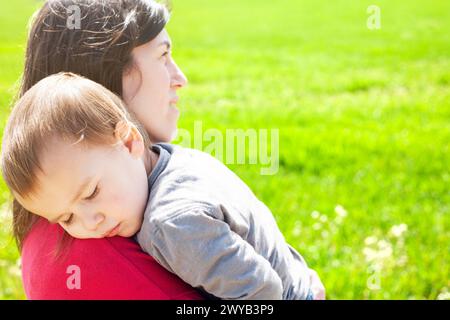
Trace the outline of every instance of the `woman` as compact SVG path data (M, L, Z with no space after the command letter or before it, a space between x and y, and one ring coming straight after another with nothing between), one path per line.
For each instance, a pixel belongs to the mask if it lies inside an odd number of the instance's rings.
M62 71L67 71L79 74L96 81L123 98L130 110L148 133L152 142L170 141L175 136L179 112L176 108L178 90L186 85L187 80L172 58L170 38L164 28L169 16L165 7L150 0L50 0L45 3L35 16L31 28L27 45L25 67L21 85L20 96L43 77ZM35 221L29 213L25 219L18 219L18 212L24 209L15 201L13 205L14 234L22 255L22 274L25 291L28 299L201 299L202 295L157 264L155 260L140 250L139 246L131 239L118 237L90 240L69 239L67 253L62 256L54 255L65 236L61 227L42 220ZM79 27L68 27L68 19L80 19Z

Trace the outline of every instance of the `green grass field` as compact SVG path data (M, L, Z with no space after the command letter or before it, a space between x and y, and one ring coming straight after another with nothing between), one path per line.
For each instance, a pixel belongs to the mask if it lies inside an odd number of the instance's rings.
M189 79L189 86L180 92L182 114L179 127L193 132L195 121L202 121L203 131L213 127L224 133L226 129L279 130L279 171L274 175L260 175L261 165L229 165L272 210L288 242L300 251L311 267L317 270L327 289L327 297L333 299L427 299L448 298L450 289L450 28L450 2L442 0L376 1L381 10L381 30L369 30L366 25L368 7L373 1L251 0L208 1L204 0L173 0L173 14L168 29L174 44L174 57ZM28 18L39 3L30 0L0 1L0 127L4 127L16 82L21 73ZM10 235L8 212L4 206L0 214L0 299L22 299L24 295L20 279L19 255ZM3 181L0 186L1 204L6 202L8 195Z

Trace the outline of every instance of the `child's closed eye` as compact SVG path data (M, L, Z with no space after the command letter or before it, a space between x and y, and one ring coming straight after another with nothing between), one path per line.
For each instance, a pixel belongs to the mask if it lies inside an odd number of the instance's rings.
M91 200L95 198L98 194L100 190L98 186L99 185L97 185L94 190L89 196L84 199L87 200Z
M70 225L71 221L72 223L73 218L73 214L70 214L69 218L66 220L62 222L66 225Z
M91 200L95 198L98 194L100 190L98 186L99 185L97 185L92 193L87 197L83 200ZM70 214L69 218L61 223L65 224L66 226L69 225L70 225L73 220L73 214Z

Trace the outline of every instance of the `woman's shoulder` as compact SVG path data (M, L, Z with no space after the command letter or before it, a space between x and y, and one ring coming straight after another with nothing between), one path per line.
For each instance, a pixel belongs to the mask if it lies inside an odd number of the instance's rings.
M83 240L73 239L59 258L55 254L64 231L59 225L52 225L43 219L39 219L29 233L24 242L22 252L22 275L25 292L29 299L201 299L199 293L180 279L163 268L150 256L142 251L136 242L130 238L117 237L100 239L89 239Z

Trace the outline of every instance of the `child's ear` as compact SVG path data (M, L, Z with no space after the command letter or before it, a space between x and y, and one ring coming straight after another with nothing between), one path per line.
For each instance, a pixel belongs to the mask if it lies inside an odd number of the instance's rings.
M136 126L129 122L119 121L116 125L114 133L116 138L118 142L122 143L128 150L132 156L139 158L144 154L144 143L143 138Z

